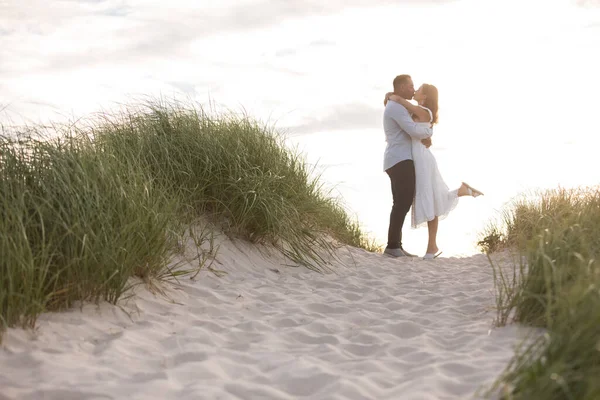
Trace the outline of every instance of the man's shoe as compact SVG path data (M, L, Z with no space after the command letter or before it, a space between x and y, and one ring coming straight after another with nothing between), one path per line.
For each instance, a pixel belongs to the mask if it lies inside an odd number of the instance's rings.
M406 255L404 251L400 248L392 249L386 247L383 253L388 256L393 257L406 257Z
M418 257L418 256L407 252L407 251L402 248L400 249L404 254L405 256L410 257Z

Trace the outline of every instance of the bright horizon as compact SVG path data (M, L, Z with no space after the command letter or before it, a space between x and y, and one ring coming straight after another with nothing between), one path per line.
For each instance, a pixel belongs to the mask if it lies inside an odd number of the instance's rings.
M300 146L310 163L320 161L327 184L334 186L365 227L384 244L391 202L388 177L382 171L384 140L381 123L382 100L396 74L411 73L416 86L426 82L436 85L440 92L440 124L434 128L433 151L447 184L456 188L462 179L487 194L481 199L462 199L454 212L440 224L439 244L444 256L473 254L477 235L511 197L534 189L600 184L597 176L600 123L596 119L599 91L600 1L542 0L482 2L474 0L440 1L334 1L325 6L316 1L207 1L175 0L171 2L132 0L62 0L49 5L40 0L30 1L27 6L16 0L0 2L0 111L0 123L18 125L75 119L147 96L187 99L247 113L289 134L289 144ZM421 254L425 248L426 229L411 230L407 223L403 229L406 249Z

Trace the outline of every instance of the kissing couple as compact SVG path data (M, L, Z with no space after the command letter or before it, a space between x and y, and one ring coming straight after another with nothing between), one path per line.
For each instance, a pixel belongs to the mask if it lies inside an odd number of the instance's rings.
M434 85L424 84L415 92L413 81L410 75L398 75L393 81L393 91L386 94L384 101L385 107L383 125L387 144L384 155L384 169L390 178L393 201L389 224L387 245L383 254L393 257L417 257L402 249L402 228L407 214L412 205L411 222L412 228L428 225L428 243L424 259L433 259L441 254L436 241L439 220L448 215L458 204L458 198L464 196L476 197L484 194L465 183L455 190L449 190L440 173L435 158L429 149L432 143L433 126L438 121L438 90ZM410 102L414 98L418 105Z

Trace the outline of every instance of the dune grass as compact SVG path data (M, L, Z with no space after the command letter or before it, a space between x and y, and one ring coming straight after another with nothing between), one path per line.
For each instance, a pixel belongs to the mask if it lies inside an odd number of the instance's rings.
M527 341L495 384L491 392L501 390L504 399L600 399L600 383L597 379L600 374L600 265L598 261L600 254L600 188L568 189L549 190L533 198L517 200L504 214L504 222L490 227L480 244L487 251L508 248L518 252L521 260L508 269L493 262L498 308L498 324L502 324L513 321L531 326L545 328L545 333Z
M41 127L4 130L0 142L0 332L9 325L33 326L40 312L68 307L78 300L116 302L127 288L128 279L133 276L149 279L164 276L164 270L186 228L200 218L208 219L228 235L274 246L297 263L316 270L324 269L339 243L375 250L375 246L360 229L358 222L350 217L339 200L331 197L300 154L285 147L280 134L245 116L223 115L211 116L196 107L153 102L116 115L101 115L79 127L56 126L51 138L45 137Z

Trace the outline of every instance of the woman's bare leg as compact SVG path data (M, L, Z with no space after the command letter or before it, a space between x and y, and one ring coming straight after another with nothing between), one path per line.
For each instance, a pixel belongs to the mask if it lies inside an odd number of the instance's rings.
M428 227L428 233L429 237L428 241L428 245L426 253L435 254L437 253L439 249L438 249L436 241L437 236L438 224L438 217L435 217L435 218L427 223Z
M432 254L436 254L439 250L436 243L438 227L438 217L433 218L435 219L428 221L428 244L426 253ZM475 197L482 194L482 193L470 187L463 182L457 192L458 197L467 196L471 196Z

